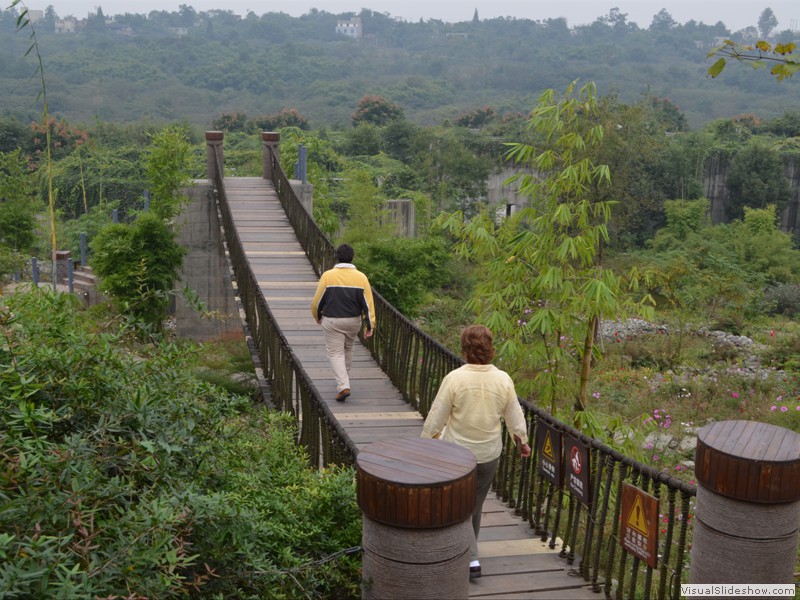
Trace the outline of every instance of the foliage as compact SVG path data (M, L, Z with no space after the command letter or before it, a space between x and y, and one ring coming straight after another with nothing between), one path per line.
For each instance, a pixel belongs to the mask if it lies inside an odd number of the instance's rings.
M369 95L361 98L358 103L355 111L352 116L352 120L353 126L357 126L363 123L368 123L373 125L382 126L403 118L403 110L397 105L382 96L373 95Z
M219 117L215 118L212 123L213 129L228 132L245 132L248 128L248 119L246 114L241 112L235 112L231 113L224 113Z
M796 283L800 274L800 252L792 246L791 238L776 227L774 206L761 209L745 209L744 219L727 224L712 226L706 222L703 201L677 202L668 203L668 225L656 234L650 250L637 254L652 272L654 294L665 305L684 318L708 322L729 323L728 327L741 327L746 316L760 312L764 308L762 297L767 285L778 283Z
M789 199L791 192L789 183L784 175L783 160L776 150L762 141L753 139L735 155L728 171L726 185L730 192L729 201L726 205L726 215L729 220L741 218L745 207L762 208L770 204L776 206L778 211L782 211Z
M478 199L484 198L487 191L487 181L493 162L490 158L480 155L469 148L467 144L469 133L459 129L452 130L436 130L424 132L415 142L425 151L418 151L412 165L417 173L419 189L429 195L435 210L459 210L470 217L479 211Z
M277 113L269 114L254 118L252 122L257 131L278 131L287 127L296 127L303 130L307 130L310 128L307 118L300 113L297 109L284 109Z
M495 119L496 115L495 111L492 107L484 106L484 107L459 115L455 120L455 124L459 126L471 128L480 128Z
M112 203L125 215L142 208L143 196L147 185L143 162L142 149L135 145L126 145L114 147L102 146L91 141L53 164L53 185L56 196L56 205L59 212L66 218L73 218L85 214L93 209L104 209L110 212ZM44 181L40 181L40 193L44 193Z
M386 14L364 20L364 33L374 33L380 44L351 44L335 35L336 15L321 10L296 17L267 10L240 18L225 10L194 11L187 8L107 15L109 22L92 12L88 29L77 33L50 33L48 15L39 23L43 53L54 69L47 87L54 113L73 123L91 123L94 119L125 122L147 115L159 124L186 117L194 126L206 128L221 114L259 115L289 105L304 115L314 127L350 125L353 108L364 95L382 95L403 106L407 119L421 126L436 123L481 106L492 106L498 113L526 112L544 88L561 88L574 78L593 79L601 90L616 90L628 102L647 89L656 96L668 95L681 106L692 128L707 120L740 112L744 106L763 116L775 115L777 109L798 109L797 89L786 85L764 90L756 73L728 71L724 87L706 78L705 50L697 48L719 38L741 39L721 22L710 24L659 19L651 30L644 19L637 26L620 13L588 25L568 26L566 19L494 18L475 23L446 23L435 19L417 22L396 21ZM25 115L32 97L31 62L23 58L26 40L14 35L7 13L0 14L0 76L4 84L0 112ZM456 40L447 34L467 30L470 36ZM185 27L188 35L176 37L173 27ZM121 35L121 26L130 27L130 35Z
M577 410L587 405L586 388L591 360L596 351L592 344L598 319L633 311L647 314L647 298L627 297L626 291L637 283L634 273L629 281L600 265L599 248L608 238L607 227L612 203L589 200L593 188L607 185L611 177L607 166L594 164L590 152L603 141L603 126L597 122L598 108L594 86L589 84L573 95L574 85L570 85L562 99L552 89L543 94L528 123L540 145L512 144L508 155L516 162L530 167L538 174L516 176L521 192L530 198L530 205L497 225L485 215L467 221L459 212L439 218L440 226L456 238L456 255L479 261L483 270L469 305L499 339L498 360L516 379L522 396L536 395L536 400L554 410L557 400L572 396Z
M666 225L660 234L673 236L678 241L685 241L690 234L697 233L709 225L708 216L708 201L704 199L690 201L676 200L665 202L665 211L667 219Z
M793 54L797 46L792 42L771 44L763 39L751 45L739 44L727 38L722 45L713 49L708 53L708 57L720 56L708 70L708 74L712 77L718 77L725 68L728 61L732 59L749 64L755 68L763 68L771 64L770 73L780 81L792 77L800 68L800 62Z
M33 156L37 158L42 157L46 152L46 142L48 135L52 146L52 158L57 160L67 155L88 141L89 135L88 131L73 126L63 120L48 116L47 122L35 122L31 124L33 136Z
M364 239L355 244L357 264L368 276L372 285L385 299L402 313L410 318L416 317L419 313L419 309L430 297L433 291L451 285L454 274L445 241L439 237L432 236L425 238L392 238Z
M43 207L37 206L26 161L19 150L6 153L0 153L0 246L27 254L32 250L36 239L36 233L37 215ZM0 274L5 273L0 269Z
M162 219L173 219L180 211L181 206L186 200L185 196L179 195L179 190L190 183L189 173L191 158L187 127L182 126L170 126L154 134L145 154L144 167L151 194L151 210Z
M130 346L124 331L105 327L77 309L73 295L35 291L4 297L0 302L0 406L0 456L3 460L0 481L3 509L0 514L0 588L7 597L83 599L88 598L190 598L225 597L248 598L351 597L358 594L358 560L349 555L329 562L327 556L359 544L360 524L351 470L312 471L307 466L289 418L250 408L248 400L229 395L193 376L199 355L196 348L165 343L145 347Z
M314 220L320 228L329 238L333 237L339 227L338 215L331 208L332 199L331 181L344 166L344 160L337 153L330 142L319 135L302 131L297 128L288 128L282 131L280 149L280 160L282 168L287 175L291 176L294 172L294 165L297 161L301 144L306 148L307 164L307 179L314 187L314 197L313 214Z
M796 318L800 313L800 285L796 283L777 283L767 287L765 291L764 298L765 309L768 314L778 314L787 316L789 318Z
M394 225L390 220L384 201L368 170L350 169L345 173L340 196L339 206L342 211L340 215L344 221L344 229L341 240L352 244L356 242L389 237L394 229Z
M129 314L144 331L160 332L170 301L169 294L179 273L186 250L177 244L174 234L161 218L152 213L143 213L130 225L112 224L103 228L92 243L91 266L100 278L100 289L114 298L124 313Z
M81 241L81 235L85 233L87 250L91 248L93 241L105 226L112 224L112 218L113 210L118 209L119 204L114 201L105 205L91 207L88 213L81 215L74 219L64 219L60 220L58 239L62 240L61 244L63 249L69 250L74 259L80 257Z

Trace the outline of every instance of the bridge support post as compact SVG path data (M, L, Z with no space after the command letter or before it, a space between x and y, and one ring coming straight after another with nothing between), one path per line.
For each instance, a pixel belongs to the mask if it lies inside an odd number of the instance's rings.
M264 131L261 135L262 139L263 173L263 179L272 180L272 156L274 155L275 160L278 161L280 156L279 152L280 132L268 132Z
M362 600L421 599L467 599L469 592L469 563L473 533L471 518L475 502L476 480L476 461L472 453L460 446L439 440L416 438L402 438L373 443L357 455L357 496L363 519Z
M224 132L220 131L206 131L205 135L207 147L206 158L207 156L207 175L208 179L212 180L217 176L217 163L221 171L219 176L224 177L223 141L224 137Z
M785 584L793 589L793 577L800 521L800 435L788 429L752 421L725 421L709 424L698 432L695 469L698 482L689 584Z

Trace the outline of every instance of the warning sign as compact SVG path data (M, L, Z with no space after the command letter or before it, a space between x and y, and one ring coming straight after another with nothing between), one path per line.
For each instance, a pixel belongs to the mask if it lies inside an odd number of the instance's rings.
M585 444L570 434L564 435L564 446L568 457L565 484L566 489L570 492L582 503L588 505L591 501L590 468L590 456L588 448Z
M650 568L657 568L658 526L658 499L636 487L623 481L620 541L623 548L646 563Z
M538 468L540 473L557 487L561 487L562 483L562 444L561 433L546 423L540 420L537 425L536 440L538 452Z

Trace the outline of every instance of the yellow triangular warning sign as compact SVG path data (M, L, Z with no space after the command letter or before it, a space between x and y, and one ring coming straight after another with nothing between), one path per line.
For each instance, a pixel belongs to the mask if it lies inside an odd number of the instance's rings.
M641 534L646 537L648 536L648 529L641 497L642 496L636 495L634 501L633 505L628 516L627 525Z
M555 457L549 430L546 433L542 451L544 456L555 463Z

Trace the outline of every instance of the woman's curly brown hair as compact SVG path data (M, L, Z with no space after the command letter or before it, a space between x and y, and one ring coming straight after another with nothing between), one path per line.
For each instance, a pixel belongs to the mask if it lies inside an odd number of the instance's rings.
M495 352L493 342L493 334L488 328L482 325L469 325L461 332L461 344L462 354L469 364L490 364L494 356Z

